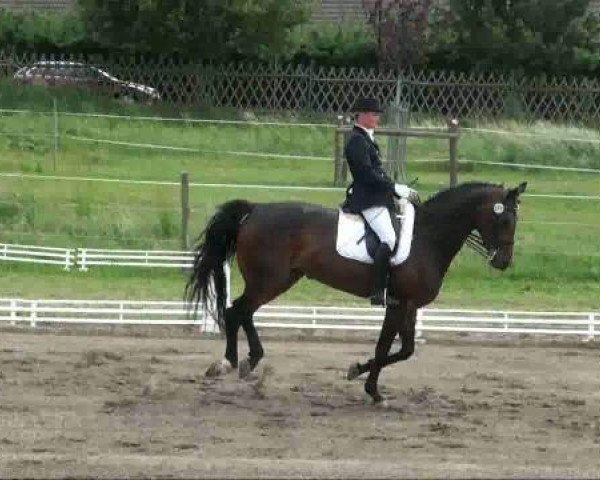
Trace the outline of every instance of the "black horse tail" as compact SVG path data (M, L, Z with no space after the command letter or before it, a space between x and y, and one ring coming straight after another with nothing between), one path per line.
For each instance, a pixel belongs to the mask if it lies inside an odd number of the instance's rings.
M220 206L217 211L209 221L205 229L201 234L194 249L196 252L192 272L185 288L185 298L189 305L193 305L196 314L199 302L215 317L220 330L224 331L224 314L226 306L227 285L224 265L236 252L238 233L241 225L249 214L253 211L254 205L244 200L232 200ZM214 287L210 285L213 278ZM215 299L216 294L216 303L210 302Z

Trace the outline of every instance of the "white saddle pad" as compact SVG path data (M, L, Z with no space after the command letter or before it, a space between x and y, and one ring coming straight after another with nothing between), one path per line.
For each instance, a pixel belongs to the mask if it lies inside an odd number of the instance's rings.
M365 232L364 221L361 215L344 213L340 208L337 234L336 247L338 254L346 258L356 260L365 263L375 263L367 252L366 243L364 236ZM399 242L399 246L395 254L390 261L391 265L398 265L405 261L409 256L413 234L415 212L414 207L411 203L407 202L403 207L403 211L400 217L401 225Z

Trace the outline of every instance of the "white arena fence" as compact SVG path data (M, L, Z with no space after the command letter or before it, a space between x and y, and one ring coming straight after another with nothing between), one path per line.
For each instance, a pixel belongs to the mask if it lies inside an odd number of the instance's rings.
M158 250L151 251L133 250L118 250L81 248L77 250L76 255L78 268L82 271L87 271L90 266L105 266L109 265L128 266L163 267L173 267L188 268L193 266L194 255L191 252Z
M192 318L183 302L156 301L60 300L0 299L0 324L37 326L43 324L134 325L148 326L157 325L195 325L203 332L215 333L218 329L212 317L204 312L199 310L197 318ZM425 332L457 332L492 334L536 334L580 337L590 341L600 335L600 312L543 312L431 309L423 309L418 311L417 324L417 333L420 337ZM255 315L257 327L268 329L286 329L344 331L375 331L380 329L384 313L383 308L320 306L295 306L269 305L261 308Z
M63 266L64 270L69 270L74 265L75 259L75 249L46 247L26 245L8 244L1 243L0 246L0 259L3 260L32 263L58 265Z
M26 245L6 244L0 243L0 260L45 264L61 265L67 271L76 266L80 271L86 271L93 266L118 266L184 268L188 268L193 265L194 253L185 251L167 250L129 250L107 249L73 248L55 248Z

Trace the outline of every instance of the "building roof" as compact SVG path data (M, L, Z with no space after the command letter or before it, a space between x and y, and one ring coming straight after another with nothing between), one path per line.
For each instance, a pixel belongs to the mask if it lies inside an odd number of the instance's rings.
M317 21L336 23L349 20L364 21L367 15L363 5L363 0L316 0L312 18Z
M0 8L8 8L18 10L30 9L33 10L62 10L71 7L75 4L75 0L0 0Z

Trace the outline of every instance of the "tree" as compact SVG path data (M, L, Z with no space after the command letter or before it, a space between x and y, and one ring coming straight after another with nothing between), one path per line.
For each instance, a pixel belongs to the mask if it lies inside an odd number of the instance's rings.
M597 51L595 43L598 38L600 23L597 16L589 10L590 0L449 0L447 9L438 8L433 16L432 26L433 50L431 57L434 63L450 64L459 68L506 69L535 73L542 71L554 73L571 72L578 67L579 59L588 51Z
M62 47L68 47L83 41L85 34L83 26L78 17L70 11L64 14L56 13L40 13L34 10L16 11L7 10L0 8L0 48L8 48L20 50L36 49L49 53L54 52Z
M363 4L369 15L369 23L375 28L378 44L378 54L380 63L388 66L401 68L424 63L426 50L426 34L428 27L428 18L432 0L363 0Z
M309 0L87 0L79 0L79 5L88 33L97 42L106 47L129 51L174 54L212 59L229 57L239 55L264 59L277 55L287 48L287 37L292 28L308 19L310 12Z

